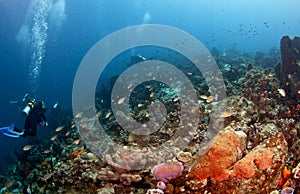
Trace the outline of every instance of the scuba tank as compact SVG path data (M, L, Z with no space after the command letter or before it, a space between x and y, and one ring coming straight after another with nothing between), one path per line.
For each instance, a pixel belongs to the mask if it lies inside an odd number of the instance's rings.
M30 111L35 107L36 100L34 98L32 99L31 100L27 102L26 106L22 109L22 113L26 114L24 115L29 115Z

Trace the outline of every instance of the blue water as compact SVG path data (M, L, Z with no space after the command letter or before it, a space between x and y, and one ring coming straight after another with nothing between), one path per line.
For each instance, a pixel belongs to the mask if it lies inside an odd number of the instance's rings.
M24 119L15 106L9 103L10 100L19 100L28 92L40 99L45 99L49 106L59 101L64 109L71 109L73 81L79 64L87 52L96 42L115 31L128 26L148 23L170 25L181 29L191 34L197 38L209 49L216 47L222 52L234 47L236 50L250 52L267 51L272 47L279 47L280 40L283 35L300 36L299 0L250 0L246 1L236 0L155 0L100 0L96 1L78 0L33 0L29 1L11 0L0 0L0 86L1 90L0 103L0 126L6 126L14 122L19 128L23 126ZM0 136L1 145L0 150L1 161L6 155L27 142L27 139L13 139ZM35 27L39 29L35 35L31 29ZM45 9L37 16L36 10L40 10ZM36 7L32 6L34 1L39 2ZM29 27L27 33L25 26ZM43 133L42 128L38 133Z

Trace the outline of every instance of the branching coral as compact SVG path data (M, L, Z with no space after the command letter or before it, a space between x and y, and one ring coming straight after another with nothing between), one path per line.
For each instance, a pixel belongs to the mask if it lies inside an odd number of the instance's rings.
M132 170L135 170L144 169L146 165L147 161L143 153L141 152L136 152L133 150L127 150L129 151L121 152L123 153L119 152L116 153L112 156L108 154L106 156L106 160L107 162L116 172L121 173Z

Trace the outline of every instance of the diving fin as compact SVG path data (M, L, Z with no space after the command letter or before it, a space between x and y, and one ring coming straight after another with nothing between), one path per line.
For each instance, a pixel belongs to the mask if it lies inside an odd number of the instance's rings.
M11 137L17 138L24 134L24 131L19 131L21 132L14 131L15 125L13 124L9 125L11 126L5 127L0 128L0 134L2 134L6 136Z

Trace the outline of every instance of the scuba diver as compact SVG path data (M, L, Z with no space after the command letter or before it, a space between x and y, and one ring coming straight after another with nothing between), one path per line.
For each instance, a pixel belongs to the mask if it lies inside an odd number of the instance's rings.
M34 98L30 100L26 104L25 108L22 109L22 113L26 115L25 123L24 125L24 129L19 129L13 124L7 127L0 128L0 133L7 136L12 137L21 137L19 136L26 137L27 135L32 136L36 136L37 130L37 126L39 123L40 127L46 127L48 124L46 120L45 111L46 113L46 106L44 101L39 101L37 104L35 99Z

